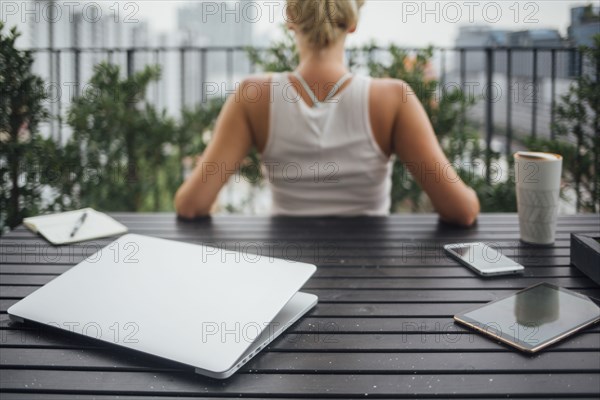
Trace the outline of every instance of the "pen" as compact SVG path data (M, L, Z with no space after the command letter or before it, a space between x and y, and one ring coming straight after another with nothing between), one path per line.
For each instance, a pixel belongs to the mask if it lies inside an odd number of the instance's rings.
M70 237L73 237L84 223L87 217L87 212L86 210L77 221L74 226L72 231L70 235Z

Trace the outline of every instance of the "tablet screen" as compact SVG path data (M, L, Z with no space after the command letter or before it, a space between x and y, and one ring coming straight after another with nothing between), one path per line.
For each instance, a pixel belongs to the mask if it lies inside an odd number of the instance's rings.
M477 309L455 316L456 320L469 325L487 334L526 351L536 351L564 337L570 333L595 322L600 319L600 309L596 304L586 297L562 288L557 287L546 283L542 283L518 292L511 296L485 305Z

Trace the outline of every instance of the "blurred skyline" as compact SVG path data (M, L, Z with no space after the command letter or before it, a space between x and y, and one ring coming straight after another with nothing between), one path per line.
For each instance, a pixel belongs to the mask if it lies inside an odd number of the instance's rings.
M191 1L49 1L4 1L0 5L0 19L12 26L16 24L23 35L16 46L36 49L33 71L48 83L48 108L53 118L41 127L42 134L64 144L71 137L72 129L65 121L73 99L83 94L99 62L108 62L119 66L122 76L129 76L148 65L160 65L161 78L149 85L146 95L147 102L174 118L180 118L182 110L194 108L216 98L225 98L247 75L264 72L247 55L245 46L265 47L282 36L286 2L269 0ZM553 106L557 99L566 92L575 77L585 72L584 64L578 60L575 46L587 43L595 32L600 32L599 15L600 7L588 8L590 1L428 1L368 0L362 10L357 32L349 37L349 46L360 46L373 42L385 48L390 44L410 48L437 47L429 62L430 74L441 81L436 96L458 85L477 101L465 115L483 137L494 130L511 133L515 138L529 136L552 137ZM368 75L367 57L358 57L352 67L355 73ZM501 153L510 141L501 141L489 134L489 148ZM384 64L390 59L386 50L376 53L376 60ZM482 46L488 47L491 57L480 50ZM523 50L510 53L504 47ZM227 193L238 192L240 188L223 191Z
M431 1L367 0L362 10L357 32L349 36L349 45L361 45L374 41L381 45L394 44L405 47L424 47L429 45L448 48L453 46L460 27L486 25L497 29L522 30L546 28L557 29L563 37L567 35L567 29L570 23L570 8L590 4L590 1L515 1ZM242 0L237 6L233 0L221 1L204 0L188 1L143 0L139 1L101 1L95 2L57 1L59 12L63 13L62 18L67 18L68 11L84 12L92 16L100 3L102 16L124 22L134 29L138 26L147 32L150 38L159 36L176 39L179 31L178 10L199 7L197 14L210 19L219 18L226 24L239 23L241 18L252 25L252 40L254 45L265 46L282 35L281 26L284 22L285 0ZM3 1L0 7L0 18L11 26L17 24L22 32L27 33L27 25L31 25L33 14L29 11L33 6L33 1ZM39 9L37 18L45 19L49 13L46 2L37 1ZM199 19L197 28L202 29L203 21Z
M362 45L374 40L381 45L392 43L408 47L423 47L431 44L436 46L447 47L453 46L460 26L479 25L488 25L495 28L517 30L521 29L556 28L565 37L570 21L570 8L592 3L588 1L435 1L367 0L362 10L357 32L349 36L349 45ZM151 29L165 33L177 31L177 9L181 7L201 3L200 1L140 1L139 6L139 17L148 21ZM255 35L260 44L265 44L281 35L280 27L283 22L284 1L258 1L257 3L262 14L257 18L251 9L246 15L251 15L255 28ZM235 16L221 9L215 11L207 6L207 11L221 13L223 18L232 21ZM245 15L242 8L240 14ZM207 1L216 4L220 2Z
M120 64L122 71L130 73L152 63L160 65L163 73L160 81L153 85L148 96L157 106L176 116L184 107L205 102L208 96L220 96L227 91L227 87L258 71L241 47L248 46L266 47L283 34L287 2L283 0L173 1L156 0L128 1L4 1L0 5L0 18L10 26L17 24L24 37L17 44L23 48L39 48L33 70L47 81L67 86L74 81L77 88L92 77L93 66L102 61ZM349 37L349 46L360 46L374 41L383 48L392 43L401 47L422 48L431 45L444 48L476 48L481 46L508 47L564 48L586 44L600 28L597 17L584 21L583 13L598 13L600 8L588 9L589 1L428 1L368 0L362 10L357 32ZM566 90L577 69L577 62L567 50L555 54L554 63L551 52L539 51L536 65L531 53L519 53L512 58L513 75L509 82L522 88L533 87L533 68L537 65L535 79L540 101L536 103L536 122L539 118L543 132L549 134L551 101ZM465 77L481 85L488 79L484 54L472 50L463 63L455 51L436 50L431 60L431 71L444 83L461 82ZM507 90L506 68L507 62L506 54L500 52L494 55L493 80ZM520 104L512 118L525 127L534 114L531 106ZM68 97L52 105L53 112L60 114L68 108ZM205 55L199 49L204 46L224 46L229 50L215 49ZM483 121L485 116L480 102L476 120ZM128 56L122 51L113 52L109 49L137 49ZM108 49L103 51L71 52L75 49ZM502 113L498 113L495 122L502 125ZM367 73L363 64L356 72ZM68 50L48 52L47 48ZM60 132L60 128L53 125L52 131ZM463 77L458 68L465 66ZM184 52L186 46L195 48ZM505 107L504 101L497 108Z

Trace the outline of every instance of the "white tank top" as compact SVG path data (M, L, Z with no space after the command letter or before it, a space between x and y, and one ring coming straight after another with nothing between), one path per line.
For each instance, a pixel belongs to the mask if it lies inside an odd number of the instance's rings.
M264 173L270 183L272 194L272 213L276 215L388 215L390 206L392 161L381 150L374 138L369 117L369 92L370 78L355 75L345 89L326 103L320 103L318 107L309 107L293 87L286 73L272 75L272 82L268 139L262 155Z

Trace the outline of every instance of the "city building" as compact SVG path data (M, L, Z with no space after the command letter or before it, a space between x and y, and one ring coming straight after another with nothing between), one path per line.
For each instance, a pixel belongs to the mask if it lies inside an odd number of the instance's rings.
M118 18L111 12L110 5L96 2L84 3L40 0L17 3L5 20L10 27L15 26L23 34L17 44L21 48L33 49L36 53L33 72L42 77L46 83L49 99L46 106L52 115L61 115L62 119L54 118L41 127L41 132L62 141L67 140L70 135L69 127L65 124L65 114L69 107L73 97L78 94L92 76L95 65L103 61L119 64L126 74L126 53L121 49L150 45L150 31L147 22L143 21L128 23L122 18ZM148 54L140 53L134 56L134 68L140 68L149 63Z
M254 6L256 2L248 0L234 1L200 1L180 7L177 14L177 27L183 39L180 45L190 47L190 51L182 56L185 61L183 82L182 87L189 88L182 95L182 101L187 107L207 100L207 93L219 95L235 90L236 83L251 72L252 67L244 49L246 47L254 45L254 31L253 26L256 21L256 16L252 13L259 8ZM214 48L207 52L198 51L199 47Z
M455 48L460 49L465 49L464 67L467 74L479 73L487 69L487 60L483 48L489 47L499 49L494 52L493 71L506 74L508 70L508 61L505 49L510 48L517 51L512 51L512 76L533 77L533 51L522 51L518 49L539 48L538 54L537 71L537 76L550 76L552 72L552 49L560 49L569 47L569 40L563 39L557 29L534 29L518 31L512 31L492 28L488 26L466 26L459 28L459 33L455 41ZM570 66L571 55L566 52L561 51L556 56L555 72L557 76L565 77L572 76L573 72ZM457 68L461 68L460 53L457 53L455 64Z
M510 31L506 30L494 29L487 25L469 25L459 27L459 33L455 41L455 46L458 48L467 47L506 46L508 41L507 37Z
M600 34L600 6L595 6L591 5L580 7L573 7L571 10L571 24L568 29L568 36L573 45L579 46L583 45L588 46L593 46L593 36L599 34Z
M551 124L552 106L560 94L565 92L572 79L578 71L576 64L576 55L570 48L570 40L562 37L557 29L541 28L513 31L485 26L467 26L460 28L455 43L457 50L454 63L455 67L449 78L459 82L464 78L467 85L476 88L473 93L479 100L470 111L470 117L472 121L483 123L486 119L485 104L484 100L488 93L486 87L491 76L494 127L506 129L507 113L511 113L512 128L516 135L529 136L535 129L535 134L547 137L551 135ZM486 48L491 50L491 75L488 74L488 54Z
M253 44L253 24L254 18L247 11L254 2L249 0L237 0L235 1L200 1L180 7L177 14L177 26L180 31L185 32L190 43L194 42L212 46L249 46Z
M525 47L548 48L564 47L563 46L568 43L563 39L557 29L548 29L541 28L537 29L531 29L519 31L509 32L507 36L507 41L506 45L510 47Z

